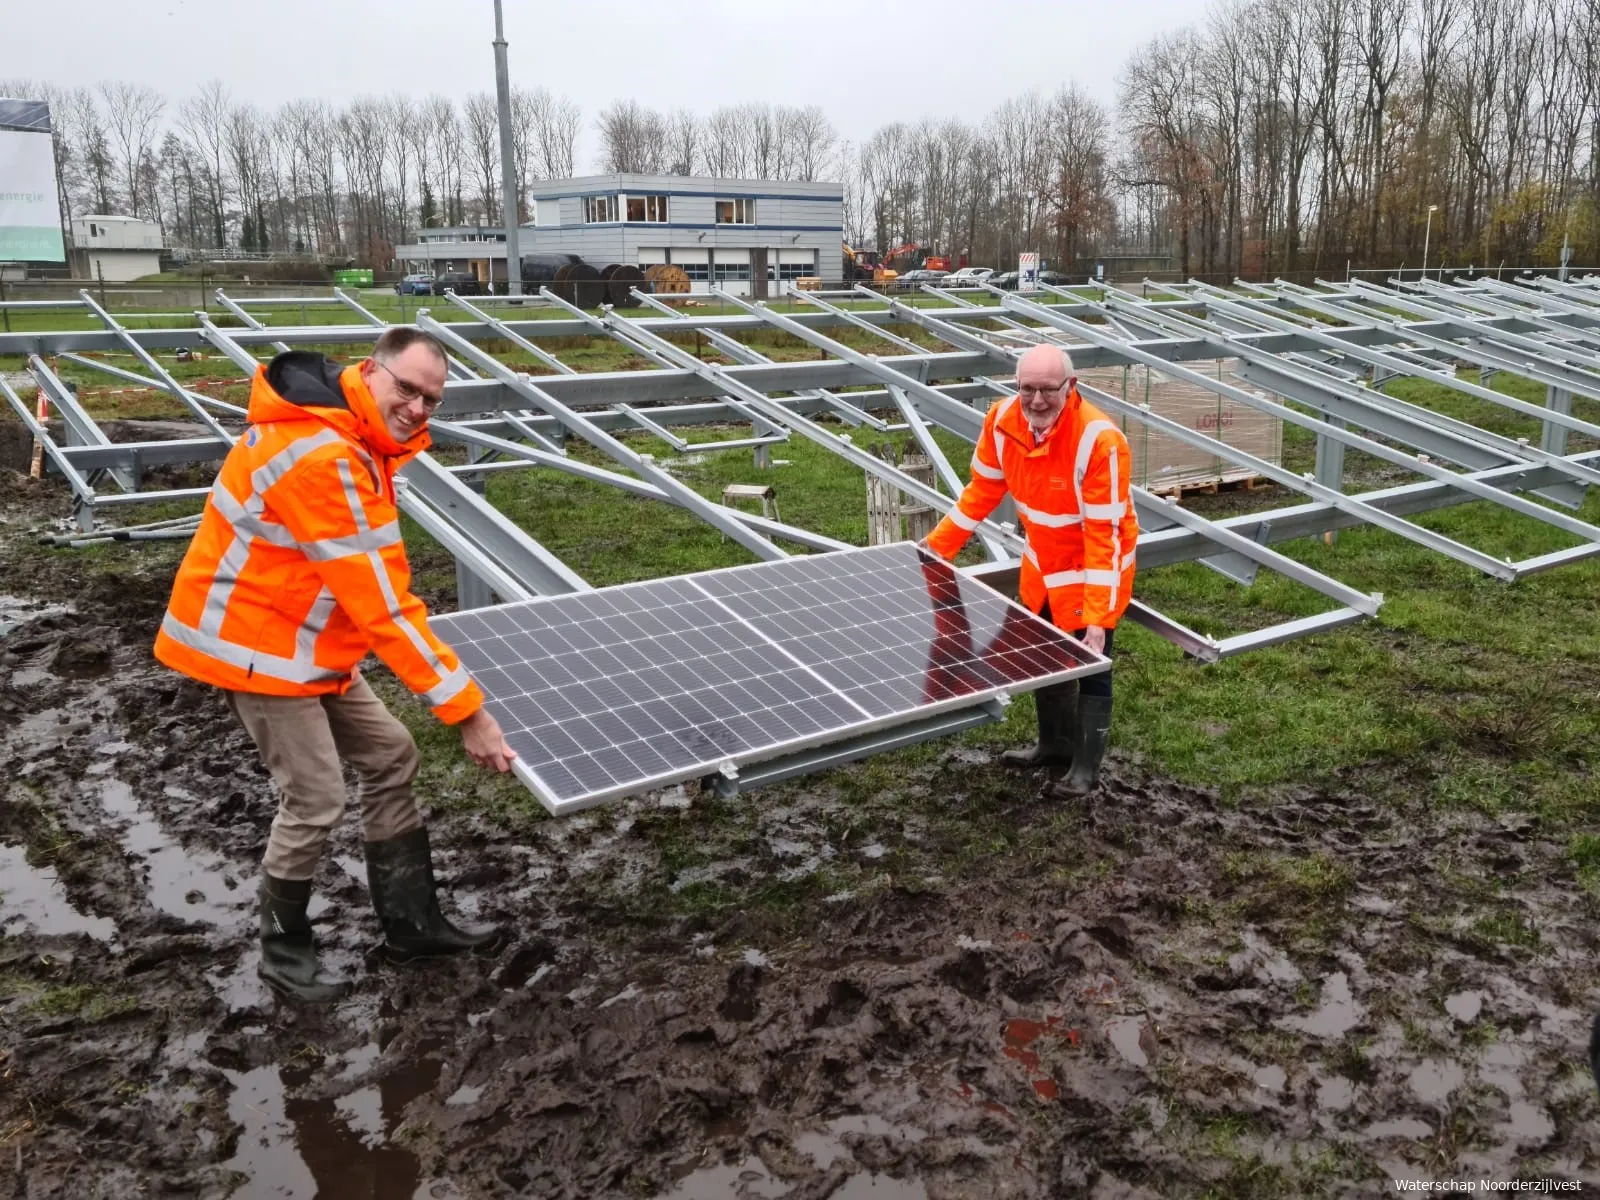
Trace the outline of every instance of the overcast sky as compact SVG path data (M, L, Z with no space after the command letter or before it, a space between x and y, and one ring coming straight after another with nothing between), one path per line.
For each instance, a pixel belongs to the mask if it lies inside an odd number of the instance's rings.
M750 100L823 106L844 138L857 140L891 121L953 116L976 120L1005 97L1074 80L1107 105L1115 101L1118 73L1133 49L1157 33L1203 19L1203 0L598 0L588 3L503 0L512 83L524 87L544 86L579 102L586 118L579 167L593 167L593 117L614 98L631 97L649 106L700 110ZM90 0L17 0L4 21L13 55L4 70L72 87L116 78L148 83L175 101L209 78L222 77L237 98L267 106L302 95L342 101L364 94L440 91L457 97L494 87L492 0Z

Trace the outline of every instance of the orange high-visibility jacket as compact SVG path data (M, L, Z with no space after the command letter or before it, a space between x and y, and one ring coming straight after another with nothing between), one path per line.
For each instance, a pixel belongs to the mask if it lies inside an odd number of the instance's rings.
M410 571L401 535L393 478L396 470L430 443L425 429L402 445L390 435L358 367L342 369L319 354L299 351L280 354L255 374L247 412L248 431L228 452L206 503L199 528L181 565L154 650L160 662L200 681L231 690L289 696L341 693L352 685L354 668L371 650L447 724L462 721L482 706L483 696L452 651L430 632L425 606L410 590Z
M1098 409L1082 400L1074 385L1054 427L1037 446L1021 404L1015 395L990 408L972 460L972 476L956 507L927 538L930 549L947 559L953 558L983 519L1009 494L1014 498L1027 543L1020 574L1020 599L1031 611L1040 612L1047 597L1054 623L1069 631L1093 625L1113 629L1131 598L1138 526L1130 496L1130 450L1122 431Z

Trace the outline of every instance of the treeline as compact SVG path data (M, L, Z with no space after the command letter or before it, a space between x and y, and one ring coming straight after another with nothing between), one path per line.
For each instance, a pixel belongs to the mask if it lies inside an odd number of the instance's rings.
M845 239L883 249L910 242L996 265L1031 249L1068 268L1102 255L1168 256L1181 272L1252 275L1419 262L1426 235L1433 264L1554 264L1568 238L1580 263L1600 263L1600 0L1220 0L1198 25L1155 36L1124 65L1115 107L1096 102L1068 81L1054 94L1006 98L981 119L889 124L857 143L843 142L820 108L750 103L670 114L620 99L593 118L599 151L593 164L574 161L585 117L574 102L545 92L513 90L517 173L523 184L589 170L843 181ZM339 253L381 266L418 225L500 223L498 138L493 96L365 99L340 108L315 100L293 100L270 112L234 102L218 82L173 105L149 88L119 83L66 90L0 81L0 93L51 99L64 210L126 212L158 221L176 245Z
M119 213L154 220L176 247L286 252L351 258L377 266L388 263L394 245L411 239L419 225L499 224L502 220L498 118L493 94L478 92L459 104L439 94L419 100L405 95L361 99L341 108L320 100L292 100L271 111L235 101L219 81L174 104L148 86L111 82L92 88L64 89L24 80L0 82L0 94L49 99L63 213ZM535 180L573 175L582 115L576 104L545 91L512 90L515 166L522 190Z
M1136 55L1124 74L1119 116L1126 145L1118 172L1123 221L1139 238L1172 244L1183 269L1251 274L1420 261L1432 205L1431 261L1478 265L1554 263L1568 234L1580 263L1599 262L1596 89L1600 74L1600 4L1593 0L1251 0L1217 6L1202 27L1156 38Z
M1052 98L1031 95L1005 101L979 122L927 122L882 128L842 159L848 230L881 246L913 241L971 253L982 262L1011 262L1018 250L1040 250L1064 266L1107 254L1168 255L1177 271L1256 276L1284 272L1420 263L1426 237L1432 264L1553 265L1569 237L1577 263L1600 263L1600 0L1223 0L1197 26L1161 34L1138 50L1122 71L1117 106L1111 111L1068 85Z

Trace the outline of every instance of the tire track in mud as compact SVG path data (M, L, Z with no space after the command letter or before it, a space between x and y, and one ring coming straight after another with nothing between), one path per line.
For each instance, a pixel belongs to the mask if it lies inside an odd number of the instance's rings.
M568 822L438 818L441 878L460 907L516 931L499 955L399 972L377 965L355 826L342 828L319 877L319 935L332 963L359 978L351 1000L321 1014L276 1007L254 977L253 888L272 800L247 740L214 696L154 667L145 635L166 581L127 576L113 598L86 588L69 610L0 603L1 814L0 1178L20 1152L17 1196L102 1195L376 1196L951 1197L1369 1194L1384 1175L1545 1174L1594 1181L1595 1098L1576 1068L1595 991L1594 911L1560 866L1560 846L1528 823L1416 811L1375 779L1352 778L1334 792L1292 788L1244 808L1114 763L1105 794L1071 818L1032 801L1032 782L1002 776L967 746L910 773L900 793L861 801L830 776L731 802L652 798ZM848 885L782 910L697 912L681 902L695 886L805 879L825 868ZM1463 874L1516 879L1512 900L1538 945L1496 943L1479 933ZM999 819L1030 838L977 858L952 853L964 825ZM706 840L698 866L668 867L659 835L680 828Z

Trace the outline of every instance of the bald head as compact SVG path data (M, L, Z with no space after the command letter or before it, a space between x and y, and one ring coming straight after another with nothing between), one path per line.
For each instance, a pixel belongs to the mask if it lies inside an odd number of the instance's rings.
M1069 383L1076 377L1069 355L1057 345L1039 344L1028 349L1018 361L1017 380L1019 401L1029 423L1037 435L1042 435L1054 425L1066 402Z
M1038 344L1031 347L1021 356L1018 366L1019 383L1025 371L1039 375L1043 378L1065 381L1075 378L1075 372L1069 354L1061 347L1050 344Z

